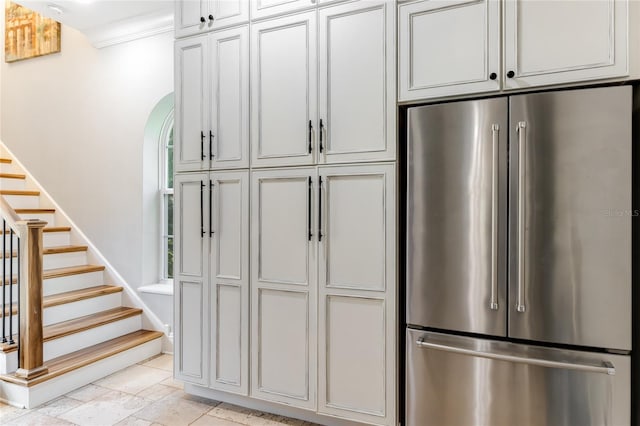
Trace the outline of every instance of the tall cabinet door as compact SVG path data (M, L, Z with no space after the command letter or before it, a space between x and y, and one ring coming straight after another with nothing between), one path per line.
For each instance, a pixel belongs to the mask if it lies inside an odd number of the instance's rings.
M302 408L314 409L316 405L316 297L315 210L316 202L315 198L317 181L315 168L261 171L252 172L251 205L251 303L252 307L251 362L251 391L253 397L275 401Z
M511 89L624 76L628 75L628 0L606 1L543 1L511 0L504 2L505 24L505 54L504 59L505 89Z
M212 93L211 100L211 129L212 135L211 154L212 160L211 164L213 169L222 168L248 167L249 163L248 153L249 139L249 41L248 26L212 33L210 41L211 52L210 56Z
M211 374L210 387L231 392L247 395L249 379L249 240L249 172L245 171L212 173L210 178L211 204L211 223L210 227L211 247L209 260L210 268L211 324Z
M319 52L320 64L319 87L319 143L319 162L327 163L395 159L395 32L395 5L387 1L352 3L321 9L319 13Z
M500 10L501 1L481 0L424 1L399 4L399 100L403 101L500 90Z
M208 168L209 164L208 121L208 107L207 103L209 86L207 79L207 48L208 44L207 35L177 41L175 45L175 145L175 168L176 172L200 170Z
M175 192L174 215L174 225L178 236L175 243L174 313L176 321L174 333L174 373L176 378L191 383L206 385L208 381L208 359L206 355L209 346L208 313L209 288L208 284L209 274L206 260L209 248L208 227L206 219L208 207L208 173L175 175L174 184Z
M251 26L251 115L252 166L294 165L311 164L314 160L317 106L316 31L316 12L309 12L258 23Z
M319 390L318 401L320 413L340 416L370 424L396 425L395 401L396 395L396 238L395 166L387 165L319 167L319 174L319 258Z

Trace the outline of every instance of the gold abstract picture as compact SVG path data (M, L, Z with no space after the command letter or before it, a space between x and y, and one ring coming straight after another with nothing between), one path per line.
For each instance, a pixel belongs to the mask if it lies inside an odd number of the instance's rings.
M44 55L61 52L61 28L60 23L45 17L29 9L7 0L5 4L5 62L12 62Z

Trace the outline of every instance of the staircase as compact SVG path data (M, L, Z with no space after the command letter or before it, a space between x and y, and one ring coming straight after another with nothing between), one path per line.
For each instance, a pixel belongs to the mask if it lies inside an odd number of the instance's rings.
M93 252L80 233L74 230L65 216L51 207L53 203L37 189L35 184L6 153L0 156L0 201L15 219L38 219L47 223L42 230L42 277L29 282L27 286L42 285L42 296L36 295L36 307L30 306L25 311L39 309L41 299L41 313L34 316L43 326L33 334L39 337L34 344L18 338L17 333L32 333L32 326L25 326L25 318L19 318L18 305L19 284L16 276L19 269L17 235L11 234L8 225L2 226L4 217L0 217L0 234L5 238L0 240L0 253L4 252L4 269L0 263L0 279L3 269L5 278L0 297L0 312L4 329L0 338L0 400L13 405L32 408L68 392L161 352L163 333L142 328L155 328L140 308L123 306L133 304L122 286L114 285L113 276L105 266L95 260L101 258ZM22 373L26 367L19 365L24 356L32 353L36 359L41 355L42 368L32 369L37 373L26 375ZM19 357L19 351L27 351ZM21 299L22 306L28 307Z

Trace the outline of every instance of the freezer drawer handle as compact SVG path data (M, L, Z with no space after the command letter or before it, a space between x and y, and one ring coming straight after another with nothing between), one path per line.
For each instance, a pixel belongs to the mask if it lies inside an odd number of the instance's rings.
M524 299L525 273L525 219L526 221L525 210L526 207L525 202L525 182L526 172L525 168L526 146L526 131L527 123L523 121L519 121L517 126L518 140L518 167L519 171L518 178L518 283L516 311L522 313L526 310Z
M465 355L503 361L541 366L551 368L567 369L606 374L611 376L615 375L615 368L611 362L607 361L601 361L600 363L588 364L578 364L566 362L555 361L537 358L529 358L511 355L486 352L428 342L422 339L416 341L416 345L421 348L425 348L432 349Z
M491 291L490 310L498 310L498 302L497 298L498 286L498 267L497 263L498 255L498 196L499 186L498 188L499 141L499 124L493 124L492 127L492 210L492 242Z

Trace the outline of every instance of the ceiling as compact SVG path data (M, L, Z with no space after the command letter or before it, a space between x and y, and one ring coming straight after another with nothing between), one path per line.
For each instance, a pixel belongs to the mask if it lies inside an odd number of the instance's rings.
M139 38L173 30L174 0L51 0L47 1L37 0L14 0L15 2L76 29L84 33L95 47L103 47Z

